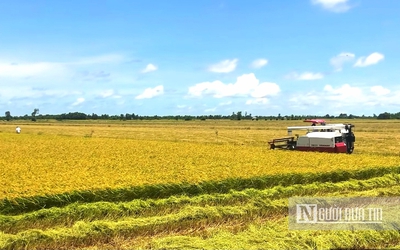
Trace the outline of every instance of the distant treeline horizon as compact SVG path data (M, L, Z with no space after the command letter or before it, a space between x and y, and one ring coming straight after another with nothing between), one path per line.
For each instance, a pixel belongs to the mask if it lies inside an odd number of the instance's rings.
M161 119L170 120L197 120L218 119L241 120L293 120L316 119L400 119L400 112L394 113L385 112L378 115L374 114L369 116L363 115L358 115L343 113L336 116L327 114L322 116L320 115L283 115L279 114L275 115L253 115L250 113L239 111L230 115L166 115L162 116L156 115L152 116L144 115L140 115L133 113L128 113L117 115L102 114L100 115L94 113L90 114L79 112L73 112L58 114L38 114L38 108L31 115L17 116L12 116L10 111L5 111L5 116L1 117L2 120L10 121L13 120L30 120L35 121L38 119L47 120L52 119L61 121L62 120L163 120Z

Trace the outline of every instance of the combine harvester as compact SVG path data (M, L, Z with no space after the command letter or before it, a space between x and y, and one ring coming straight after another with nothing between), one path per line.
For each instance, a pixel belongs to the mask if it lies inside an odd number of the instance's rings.
M351 124L326 124L324 120L312 119L314 120L306 120L303 122L312 122L312 126L301 126L289 127L287 128L289 137L274 139L268 142L271 149L279 148L284 149L304 151L329 152L336 153L346 153L351 154L354 149L355 136L351 129L355 126ZM308 132L304 135L300 136L296 133L296 137L292 136L292 130L305 130Z

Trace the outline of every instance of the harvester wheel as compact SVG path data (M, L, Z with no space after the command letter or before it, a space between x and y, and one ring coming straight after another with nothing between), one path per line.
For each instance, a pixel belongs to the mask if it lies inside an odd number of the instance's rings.
M270 149L275 149L275 145L273 144L271 144Z
M348 150L347 151L348 154L352 154L354 150L354 147L352 147Z

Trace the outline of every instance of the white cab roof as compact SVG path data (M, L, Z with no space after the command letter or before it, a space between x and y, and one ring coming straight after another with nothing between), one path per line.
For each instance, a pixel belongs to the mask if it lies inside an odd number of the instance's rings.
M338 132L309 132L309 133L301 137L318 138L333 138L338 136L342 136L342 134Z

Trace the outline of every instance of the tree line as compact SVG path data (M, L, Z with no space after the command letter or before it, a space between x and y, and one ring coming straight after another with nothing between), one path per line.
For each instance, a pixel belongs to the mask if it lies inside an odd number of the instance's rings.
M90 114L86 114L81 112L73 112L58 114L39 114L39 109L35 108L31 115L17 116L12 116L10 111L5 111L5 116L0 118L7 121L14 120L28 120L35 121L38 119L46 120L53 119L60 121L65 120L135 120L188 120L224 119L235 120L293 120L316 119L383 119L400 119L400 112L394 113L385 112L378 115L374 114L371 116L364 116L366 115L359 116L351 114L342 113L336 116L327 114L323 116L313 115L280 115L282 114L265 116L260 115L258 116L254 116L250 113L239 111L230 115L170 115L161 116L155 115L154 116L140 115L133 113L128 113L117 115L113 115L103 114L99 115L94 113Z

